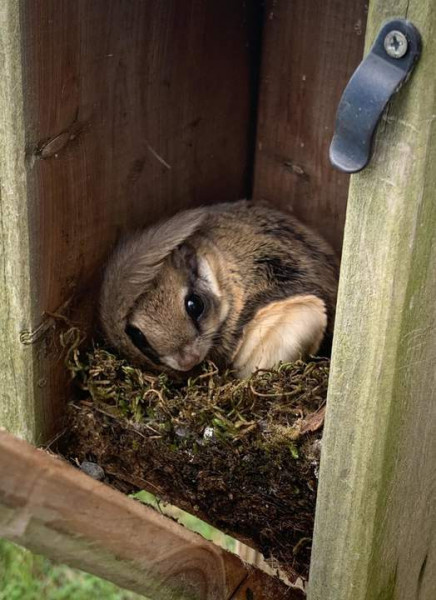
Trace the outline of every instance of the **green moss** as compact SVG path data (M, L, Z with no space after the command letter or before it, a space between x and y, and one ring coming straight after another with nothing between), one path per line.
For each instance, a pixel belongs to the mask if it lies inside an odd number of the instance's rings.
M165 440L176 449L217 442L242 450L253 445L267 452L288 451L295 460L299 458L299 445L305 438L304 432L308 422L325 404L329 365L327 359L316 359L309 363L280 364L277 369L259 371L246 380L236 380L228 370L220 374L213 363L205 362L197 374L184 382L172 381L167 374L155 375L134 367L125 360L98 346L88 351L79 351L82 338L78 330L72 329L64 335L63 343L68 347L67 365L77 385L90 395L95 405L115 417L126 419L146 430L151 437Z

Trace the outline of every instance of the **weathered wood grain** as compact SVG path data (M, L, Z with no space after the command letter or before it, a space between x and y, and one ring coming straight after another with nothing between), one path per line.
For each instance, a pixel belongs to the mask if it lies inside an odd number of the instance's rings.
M300 592L286 586L279 580L246 565L237 557L223 550L149 508L94 480L56 458L0 430L0 535L44 555L96 574L127 588L146 595L154 600L218 600L237 599L268 600L273 597L279 600L295 600L303 598Z
M293 0L266 0L261 73L254 194L257 199L267 199L280 207L291 206L297 215L325 236L339 253L341 249L349 178L334 171L329 162L328 149L332 136L337 106L345 84L362 57L367 5L366 0L327 0L321 1Z
M33 396L33 383L34 371L30 346L22 343L20 337L24 330L32 330L31 313L32 288L30 278L30 261L26 174L24 144L25 131L23 113L23 105L19 0L6 0L0 4L0 215L0 424L8 425L9 430L32 441L37 427L37 409Z
M367 43L371 43L385 18L401 15L410 19L423 34L423 55L411 79L391 104L379 131L372 164L366 171L352 178L345 237L326 425L323 447L309 598L315 600L434 600L436 593L436 391L436 195L436 80L434 64L436 49L436 2L432 0L373 0L370 7Z
M252 154L249 146L252 106L252 82L257 66L257 52L253 45L258 27L256 8L259 2L200 0L92 0L36 0L22 3L21 27L14 32L21 43L24 69L26 147L28 159L31 253L33 258L34 308L35 328L46 321L44 311L58 311L68 300L80 298L76 317L84 326L94 323L99 272L116 239L125 232L146 225L181 208L244 197L248 191ZM59 357L59 349L48 329L33 347L39 371L42 431L47 436L57 431L63 410L67 382Z

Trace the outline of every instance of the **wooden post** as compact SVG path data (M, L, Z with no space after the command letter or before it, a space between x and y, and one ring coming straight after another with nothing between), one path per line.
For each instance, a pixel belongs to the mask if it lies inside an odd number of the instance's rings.
M434 600L436 593L436 270L436 36L436 0L374 0L369 7L367 45L372 42L382 22L389 17L405 16L419 28L423 37L423 55L412 78L391 104L380 127L371 167L352 178L346 227L326 426L324 439L309 595L310 600Z
M63 461L35 448L0 430L0 535L39 553L103 577L121 586L146 595L155 600L258 600L301 600L304 595L298 590L287 586L277 579L246 565L237 557L225 551L167 518L76 470Z
M33 397L33 356L29 338L25 333L32 330L30 319L31 309L30 264L26 169L25 164L25 131L23 117L22 67L19 0L3 0L0 5L0 127L0 296L0 424L7 426L9 430L33 442L37 428L37 407Z

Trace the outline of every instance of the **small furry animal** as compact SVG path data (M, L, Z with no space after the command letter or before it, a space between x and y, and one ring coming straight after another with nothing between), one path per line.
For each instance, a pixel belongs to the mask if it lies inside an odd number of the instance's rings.
M318 352L322 341L332 333L337 290L338 266L333 250L316 234L300 223L294 216L266 205L243 200L184 211L135 235L120 244L107 265L102 288L100 307L101 322L108 341L136 363L164 370L189 371L207 357L221 367L230 365L239 377L246 377L256 370L270 368L282 361L287 362Z

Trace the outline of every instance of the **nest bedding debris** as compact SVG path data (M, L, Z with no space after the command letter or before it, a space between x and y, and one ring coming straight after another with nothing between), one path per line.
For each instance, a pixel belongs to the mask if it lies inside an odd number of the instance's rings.
M69 414L69 432L63 441L61 451L74 461L93 460L102 467L113 484L128 492L146 489L256 547L268 558L274 558L292 580L297 575L306 577L308 572L315 505L321 434L324 416L329 366L328 359L314 359L308 363L281 364L276 370L259 371L246 380L237 380L228 372L220 373L212 363L204 363L200 373L184 382L172 381L166 374L154 375L133 367L125 360L98 346L82 351L82 338L77 329L71 329L63 336L67 351L67 364L82 398L71 403Z

